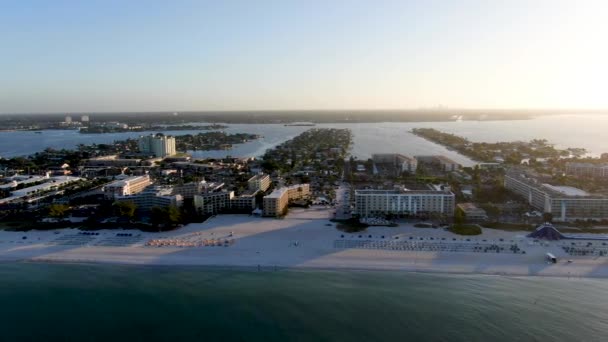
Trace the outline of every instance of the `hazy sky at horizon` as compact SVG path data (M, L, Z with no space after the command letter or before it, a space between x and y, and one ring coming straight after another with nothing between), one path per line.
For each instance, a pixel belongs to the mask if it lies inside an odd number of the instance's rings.
M9 0L0 2L0 113L33 112L141 111L382 108L414 108L443 106L461 108L608 108L608 76L608 1L435 1L364 1L346 0L324 1L43 1Z

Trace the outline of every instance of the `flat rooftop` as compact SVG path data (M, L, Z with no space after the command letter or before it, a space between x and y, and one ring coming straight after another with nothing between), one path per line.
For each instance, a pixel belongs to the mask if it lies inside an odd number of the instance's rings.
M418 194L422 195L441 194L451 194L451 192L443 190L407 190L409 189L401 190L371 190L365 189L363 190L355 190L355 195L387 195L391 194L398 195L414 195Z
M283 187L283 188L276 189L266 196L263 198L279 198L283 196L287 191L287 188Z
M545 187L549 189L563 194L567 196L574 196L585 197L590 196L590 194L584 190L573 187L567 186L556 186L548 184L542 184L544 188Z

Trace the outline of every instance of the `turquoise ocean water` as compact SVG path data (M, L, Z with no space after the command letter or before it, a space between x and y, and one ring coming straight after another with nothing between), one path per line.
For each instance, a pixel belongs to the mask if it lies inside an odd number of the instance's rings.
M10 263L0 264L0 339L4 341L427 341L608 341L608 281L595 279L536 278L421 274L398 272L344 271L248 270L189 267L167 267Z

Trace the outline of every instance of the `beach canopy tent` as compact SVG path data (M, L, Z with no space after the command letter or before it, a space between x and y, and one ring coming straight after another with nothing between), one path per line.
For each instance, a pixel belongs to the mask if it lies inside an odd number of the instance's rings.
M552 240L556 240L565 239L566 237L562 234L554 227L548 223L544 223L537 228L534 232L530 233L527 237L539 239Z

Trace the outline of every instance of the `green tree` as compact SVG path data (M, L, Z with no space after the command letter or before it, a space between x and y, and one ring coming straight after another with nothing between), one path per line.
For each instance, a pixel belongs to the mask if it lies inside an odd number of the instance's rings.
M61 204L51 204L48 209L48 215L54 218L60 219L64 218L69 208L67 205Z
M117 212L119 216L126 218L130 220L135 216L135 211L137 207L135 203L130 201L127 201L123 202L119 202L115 203L116 209L117 207Z
M463 211L459 208L458 207L455 211L454 216L454 223L458 225L460 225L464 223L465 221L465 215Z
M158 226L162 224L170 226L174 226L178 224L181 220L181 213L178 207L174 206L167 207L153 207L151 210L150 220L154 225Z
M168 221L170 225L174 225L178 224L181 220L181 212L178 207L174 206L170 206L168 207L167 208L167 221Z
M281 168L280 167L278 163L274 160L268 159L262 162L261 166L266 173L272 173L272 172L277 170Z

